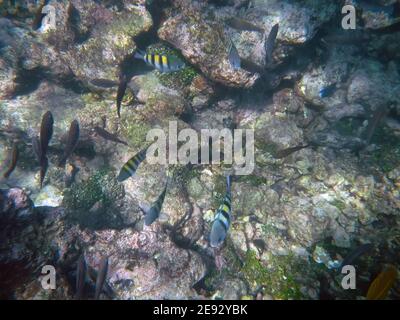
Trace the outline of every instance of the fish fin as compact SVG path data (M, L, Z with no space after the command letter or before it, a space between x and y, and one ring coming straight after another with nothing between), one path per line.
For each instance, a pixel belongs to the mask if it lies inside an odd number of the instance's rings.
M231 191L231 182L232 178L231 175L227 175L227 191L230 195Z
M390 265L387 269L379 274L377 278L373 281L368 290L367 295L367 300L381 300L386 298L397 277L397 270L394 266Z
M167 222L169 218L169 216L164 212L160 212L158 220L161 222Z
M149 211L151 207L147 205L140 205L139 203L139 209L142 211L143 215L146 215Z

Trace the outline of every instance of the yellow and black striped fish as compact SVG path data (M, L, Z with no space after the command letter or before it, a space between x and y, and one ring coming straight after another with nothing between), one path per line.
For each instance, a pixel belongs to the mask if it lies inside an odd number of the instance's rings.
M120 172L117 178L118 181L121 182L125 181L125 180L134 175L139 166L144 160L146 157L147 147L139 152L124 164L120 171Z
M226 194L223 200L223 202L218 209L215 215L210 235L210 245L215 248L220 246L224 242L231 223L231 176L227 176L227 189Z
M147 64L152 66L161 72L165 73L177 71L182 69L185 67L185 63L177 57L173 56L166 55L154 53L148 53L138 50L133 57L144 60Z

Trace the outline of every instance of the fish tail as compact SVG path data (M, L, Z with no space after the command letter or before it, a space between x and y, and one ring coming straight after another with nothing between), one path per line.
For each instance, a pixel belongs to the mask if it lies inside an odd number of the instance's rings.
M146 53L143 50L139 49L135 52L134 57L135 58L140 59L144 59Z

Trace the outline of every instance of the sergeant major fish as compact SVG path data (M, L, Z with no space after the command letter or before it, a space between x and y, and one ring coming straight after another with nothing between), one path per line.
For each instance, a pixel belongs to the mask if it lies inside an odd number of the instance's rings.
M147 64L152 66L159 71L164 73L173 72L183 69L186 65L183 61L176 57L162 54L152 53L147 53L143 51L139 50L135 53L134 57L138 59L143 59Z
M146 148L140 151L134 156L125 163L121 169L117 179L120 182L126 181L125 180L134 175L139 166L144 160L146 158L147 148L146 146Z
M223 200L223 202L218 209L215 215L211 230L210 237L210 243L211 247L216 248L222 245L225 239L230 226L231 220L231 176L227 176L227 181L226 194Z

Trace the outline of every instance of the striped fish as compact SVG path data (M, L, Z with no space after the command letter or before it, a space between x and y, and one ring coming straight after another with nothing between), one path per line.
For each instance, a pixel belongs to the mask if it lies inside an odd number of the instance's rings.
M125 163L121 169L117 179L120 182L126 181L125 180L134 175L139 166L144 160L146 157L147 147L139 152Z
M143 51L138 50L133 57L144 60L148 65L152 66L161 72L165 73L177 71L182 69L185 67L185 63L175 56L171 56L154 53L147 53Z
M225 239L230 226L231 220L231 178L229 175L227 178L227 187L226 194L223 200L223 202L218 209L215 215L211 230L210 237L210 245L214 248L219 247L223 243Z
M140 208L144 214L145 218L144 222L146 226L150 226L153 222L159 218L162 207L165 197L167 191L168 181L167 182L162 192L157 199L149 209L145 208Z

